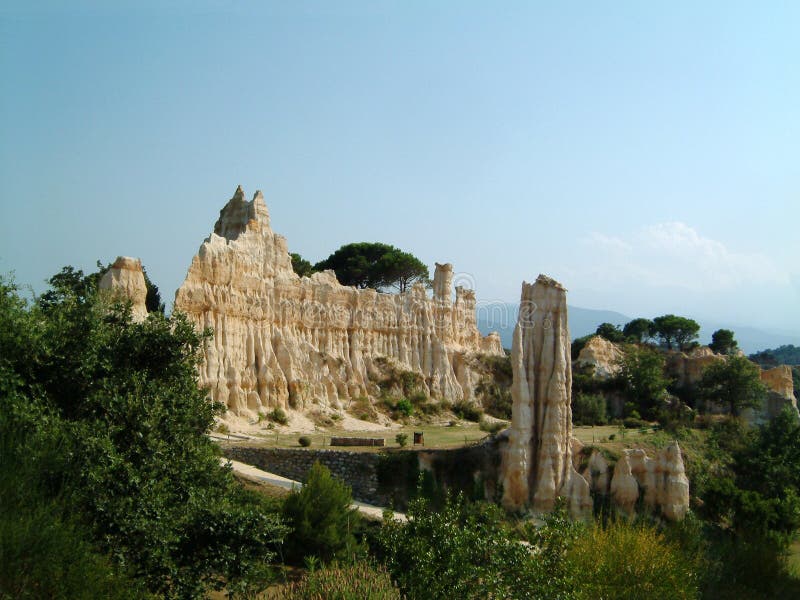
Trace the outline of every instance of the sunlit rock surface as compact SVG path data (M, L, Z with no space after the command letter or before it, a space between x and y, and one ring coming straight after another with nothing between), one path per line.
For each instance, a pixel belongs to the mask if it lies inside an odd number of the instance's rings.
M378 393L374 378L379 371L376 359L388 360L394 367L423 375L425 393L453 401L473 399L476 377L466 360L471 353L503 354L498 335L481 336L477 329L474 291L458 288L452 294L452 265L435 265L432 299L420 283L403 294L389 294L339 285L332 270L301 278L293 272L286 239L271 230L269 214L260 191L248 202L240 187L221 212L213 230L193 260L185 280L176 295L175 310L185 313L200 328L210 328L214 335L205 347L198 377L214 399L225 404L237 416L254 416L264 409L275 407L303 410L314 404L339 409L346 400Z

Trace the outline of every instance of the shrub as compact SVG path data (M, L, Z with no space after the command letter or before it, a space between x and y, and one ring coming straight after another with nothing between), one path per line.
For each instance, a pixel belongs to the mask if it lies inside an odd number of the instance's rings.
M683 600L697 597L699 577L696 566L682 555L680 547L667 541L665 537L651 526L632 525L622 521L611 521L604 527L597 525L587 530L566 552L565 560L570 571L579 575L579 584L575 590L578 599L594 600L600 598L646 599L651 598Z
M299 445L303 447L309 447L312 443L310 438L307 436L300 436L298 440Z
M408 434L406 433L399 433L395 436L395 440L399 445L401 447L405 447L407 444L408 438Z
M401 600L400 592L383 566L375 566L361 561L349 566L333 566L309 572L301 581L291 584L285 592L281 595L280 600Z
M278 406L267 415L267 419L285 426L288 422L288 417L284 410Z
M504 512L495 505L480 503L471 505L458 497L446 499L440 512L433 511L429 502L422 499L411 502L407 511L408 523L390 519L385 522L376 539L379 552L392 576L406 596L413 599L492 598L539 598L543 582L556 580L557 576L546 572L527 547L520 544L504 521Z
M395 410L400 414L406 417L408 417L412 415L414 411L414 407L410 401L405 398L401 398L395 406Z
M466 400L461 400L453 404L452 410L459 418L475 422L479 422L483 412L479 406Z
M283 515L292 530L285 543L287 558L291 561L300 562L305 556L314 555L325 561L348 556L356 548L355 539L351 532L359 520L358 512L351 508L352 496L351 489L345 484L333 478L329 470L316 461L307 474L303 487L289 496L284 503Z

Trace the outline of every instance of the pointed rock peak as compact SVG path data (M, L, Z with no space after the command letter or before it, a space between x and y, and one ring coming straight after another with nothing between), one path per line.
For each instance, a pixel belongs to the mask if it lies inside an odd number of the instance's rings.
M257 200L259 199L263 201L264 197L262 191L257 189L253 197L253 201Z
M238 185L232 199L239 200L244 200L244 190L243 190L241 185Z

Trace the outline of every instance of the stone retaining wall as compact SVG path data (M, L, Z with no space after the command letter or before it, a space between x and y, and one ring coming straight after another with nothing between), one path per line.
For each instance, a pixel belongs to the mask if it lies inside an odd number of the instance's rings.
M327 449L303 449L256 447L231 443L223 445L223 454L228 458L298 481L303 481L314 462L318 461L329 469L334 477L344 481L352 488L354 500L403 510L418 484L420 471L426 471L438 488L463 492L472 497L482 489L485 497L490 500L495 496L499 456L498 439L491 438L482 443L454 449L422 449L367 452Z
M224 456L297 481L303 481L314 462L318 461L329 469L334 476L346 482L352 488L354 499L379 505L387 505L390 499L387 495L379 494L377 471L380 455L376 453L366 452L353 452L342 450L271 448L228 445L222 448Z

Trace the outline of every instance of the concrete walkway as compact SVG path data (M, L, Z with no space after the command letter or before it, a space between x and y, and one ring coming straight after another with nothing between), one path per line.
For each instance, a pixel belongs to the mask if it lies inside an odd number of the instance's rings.
M250 465L233 460L223 458L221 461L224 464L230 464L235 472L247 478L262 482L271 485L289 490L298 489L302 488L302 483L283 477L279 475L267 472ZM385 508L372 505L355 501L350 505L365 516L374 519L382 520ZM393 518L404 522L407 520L405 513L392 512Z

